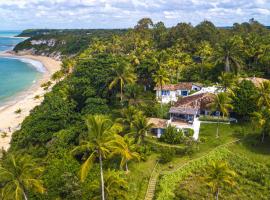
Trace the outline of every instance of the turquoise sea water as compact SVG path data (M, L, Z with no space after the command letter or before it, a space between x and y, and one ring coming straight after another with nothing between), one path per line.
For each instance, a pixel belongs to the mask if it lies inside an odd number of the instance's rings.
M28 88L41 76L41 72L38 71L38 67L40 71L40 63L34 62L30 60L24 59L26 60L21 60L12 58L2 57L0 55L0 105L2 104L13 96L24 90ZM12 50L15 45L23 40L23 38L15 38L14 36L20 33L16 31L0 31L0 51Z

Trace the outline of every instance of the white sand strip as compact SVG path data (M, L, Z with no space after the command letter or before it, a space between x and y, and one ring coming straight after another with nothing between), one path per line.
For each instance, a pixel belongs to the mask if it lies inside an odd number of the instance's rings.
M7 57L16 57L22 59L22 61L30 63L32 62L37 62L42 63L46 70L43 70L43 75L32 87L27 90L23 91L12 99L0 107L0 149L5 149L6 151L9 147L9 144L11 140L12 134L16 130L20 129L20 126L23 121L29 114L32 109L38 105L43 101L43 97L46 92L41 87L42 84L48 82L53 74L61 68L61 62L52 59L47 57L41 56L26 55L20 56L9 53L1 53L0 56ZM21 113L16 115L15 111L21 108ZM42 98L35 99L36 96L40 96ZM3 132L5 132L7 136L3 136ZM36 67L39 66L35 63Z

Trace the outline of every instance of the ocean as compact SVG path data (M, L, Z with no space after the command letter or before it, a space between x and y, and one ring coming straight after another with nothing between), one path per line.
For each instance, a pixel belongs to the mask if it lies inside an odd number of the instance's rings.
M44 69L41 63L39 62L28 59L19 59L7 57L0 56L0 105L2 105L9 100L10 100L19 93L31 87L37 80L41 76ZM0 31L0 52L11 50L13 49L15 45L24 40L23 38L19 38L13 37L20 33L20 31Z

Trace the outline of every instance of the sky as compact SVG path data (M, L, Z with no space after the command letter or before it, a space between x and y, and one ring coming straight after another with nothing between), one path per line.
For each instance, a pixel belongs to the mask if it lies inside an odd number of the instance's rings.
M127 28L134 27L138 20L144 17L150 17L154 22L163 21L167 27L173 26L180 22L189 22L195 25L204 20L210 20L217 26L230 26L235 22L241 23L253 18L266 25L270 25L270 0L0 0L0 30L21 30L29 28Z

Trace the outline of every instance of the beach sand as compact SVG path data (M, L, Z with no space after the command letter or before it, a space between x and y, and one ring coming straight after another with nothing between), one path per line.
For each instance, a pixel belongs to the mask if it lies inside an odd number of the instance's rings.
M48 82L53 74L61 68L61 62L47 57L42 56L24 55L20 56L9 53L1 53L0 56L9 57L7 56L30 59L41 62L46 69L41 78L33 85L29 89L22 92L0 107L0 149L5 149L6 151L9 147L9 144L11 140L12 134L16 130L20 129L20 126L23 121L29 114L32 109L38 105L42 104L44 94L49 91L46 91L40 86L44 83ZM16 115L15 111L21 108L21 113ZM34 99L37 95L41 97L38 99Z

